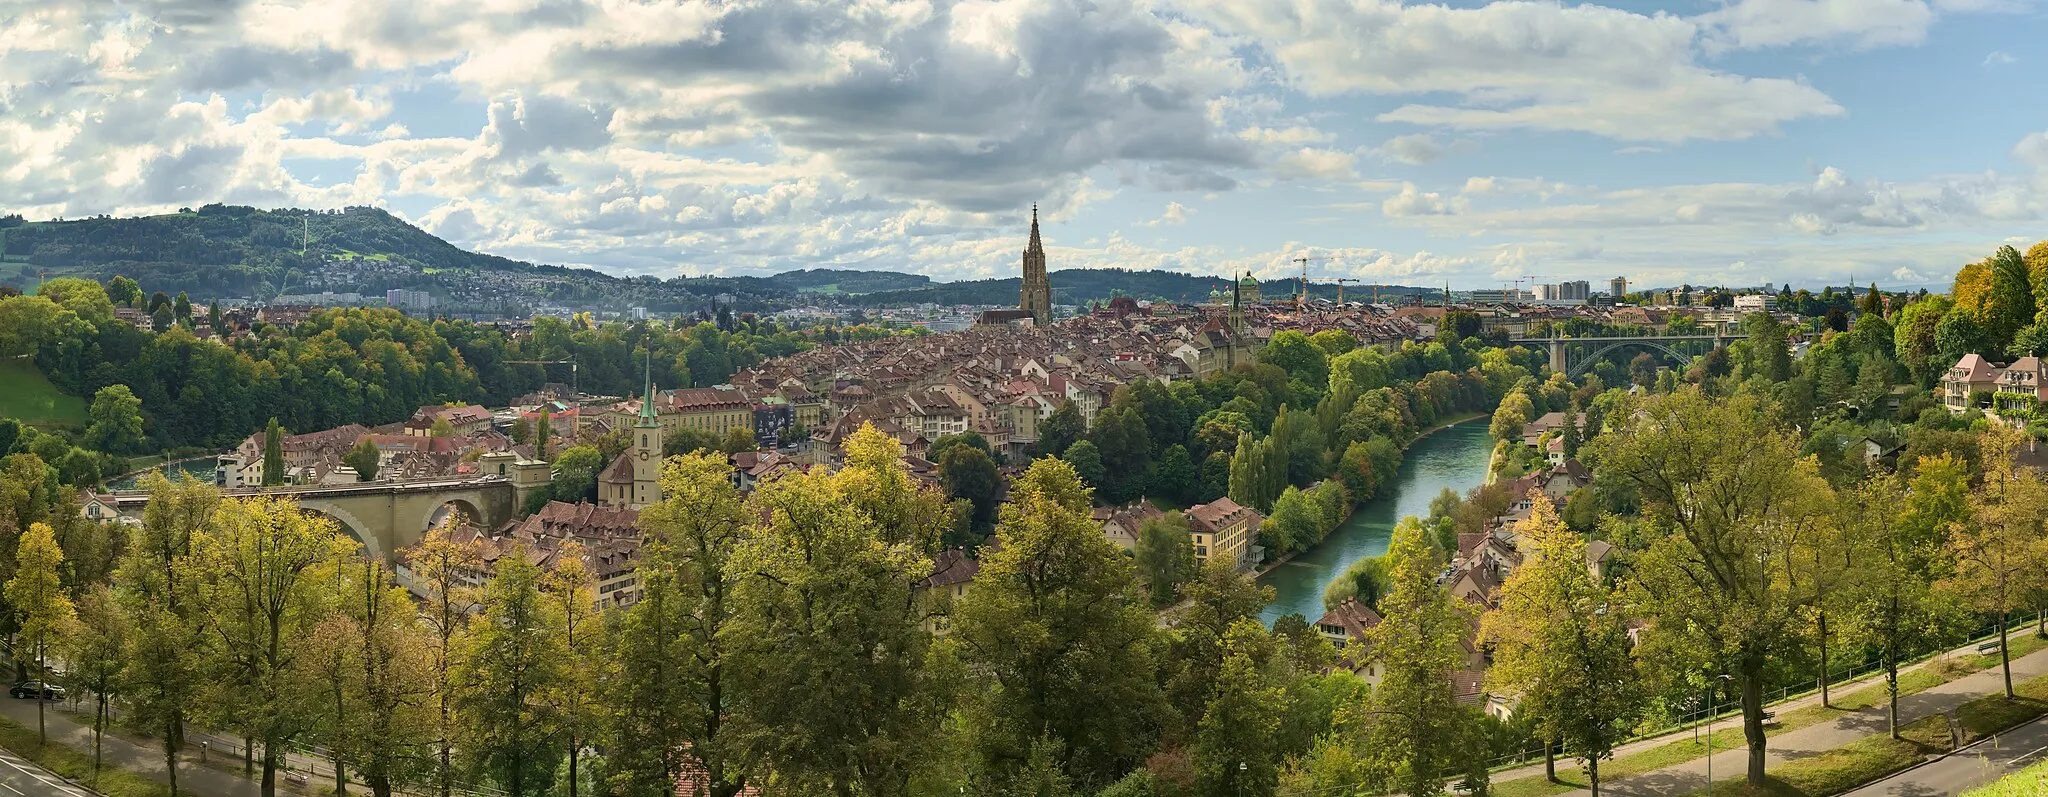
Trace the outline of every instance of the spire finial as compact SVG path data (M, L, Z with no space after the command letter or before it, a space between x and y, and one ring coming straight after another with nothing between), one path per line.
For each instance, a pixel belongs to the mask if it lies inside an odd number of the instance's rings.
M657 418L657 412L655 408L655 395L651 379L651 348L646 355L646 361L644 374L644 399L640 414L641 418L651 420Z

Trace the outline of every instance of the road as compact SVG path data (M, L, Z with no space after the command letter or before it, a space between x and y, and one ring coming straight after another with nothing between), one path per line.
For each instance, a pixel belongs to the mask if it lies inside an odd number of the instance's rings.
M1950 797L2001 778L2015 771L2040 762L2048 753L2048 718L2043 718L1979 742L1945 758L1848 793L1846 797ZM2048 793L2048 784L2042 784L2041 793Z
M8 794L24 796L61 795L65 797L87 797L97 794L72 785L61 778L7 750L0 749L0 797Z

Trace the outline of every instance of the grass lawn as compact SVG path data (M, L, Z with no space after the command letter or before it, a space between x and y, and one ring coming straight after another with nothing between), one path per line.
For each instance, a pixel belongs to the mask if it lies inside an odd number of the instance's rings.
M2035 797L2048 792L2048 763L2041 763L2015 773L1995 783L1966 792L1960 797Z
M80 782L91 783L91 754L60 744L39 744L37 732L5 718L0 718L0 745L56 773ZM103 765L95 789L108 797L169 797L170 788L132 772Z
M87 405L83 399L65 394L37 369L30 359L0 360L0 383L8 387L0 392L0 417L16 418L28 424L43 426L83 426L87 419Z

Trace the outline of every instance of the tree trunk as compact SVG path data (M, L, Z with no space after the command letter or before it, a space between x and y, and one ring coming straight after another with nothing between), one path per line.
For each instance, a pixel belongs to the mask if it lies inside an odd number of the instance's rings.
M1898 665L1895 648L1888 643L1885 656L1886 686L1888 701L1887 717L1890 736L1895 739L1899 739L1898 708L1899 695L1898 678Z
M1599 797L1600 793L1599 766L1599 761L1597 757L1592 757L1587 759L1587 770L1589 781L1590 792L1592 797Z
M1820 677L1820 688L1823 708L1832 708L1831 701L1829 661L1827 613L1823 610L1818 615Z
M1740 679L1744 727L1748 750L1747 780L1752 788L1762 789L1765 780L1766 738L1763 723L1763 710L1761 660L1745 667Z
M97 788L102 759L101 750L101 740L106 719L107 701L103 693L95 692L96 703L95 716L93 727L93 756L92 775L93 785Z
M2014 699L2015 695L2013 687L2007 636L2008 612L2001 611L1999 617L1999 632L2001 665L2003 674L2005 698L2009 701Z
M178 749L183 744L182 714L174 714L167 724L164 740L164 751L171 796L175 797L179 794L177 757Z
M263 756L262 774L260 784L260 794L264 797L276 797L276 769L277 757L274 746L266 740Z
M578 768L579 758L578 751L580 746L577 739L571 736L568 760L569 768L569 797L578 797Z
M36 697L38 720L39 744L47 745L47 738L45 720L45 695L39 692ZM46 689L46 685L39 688Z
M1555 749L1552 740L1545 738L1543 747L1545 762L1546 779L1550 782L1554 783L1558 782L1555 764Z
M338 749L332 754L331 758L335 771L336 794L340 797L347 797L347 781L341 755Z
M365 778L373 797L392 797L392 785L389 777L385 775L374 775Z
M253 738L245 735L243 748L245 777L254 777L254 757Z

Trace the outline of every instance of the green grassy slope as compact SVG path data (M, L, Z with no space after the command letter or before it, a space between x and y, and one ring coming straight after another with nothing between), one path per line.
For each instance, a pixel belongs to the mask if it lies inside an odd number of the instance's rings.
M0 413L0 417L11 417L33 425L83 426L87 418L86 402L81 398L65 394L36 368L32 360L22 358L0 361Z

